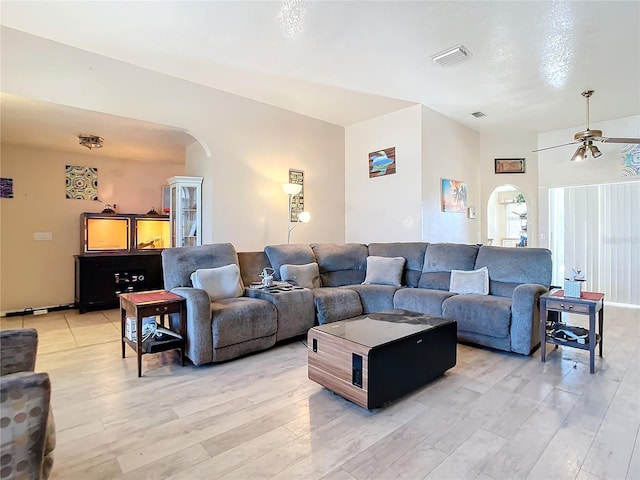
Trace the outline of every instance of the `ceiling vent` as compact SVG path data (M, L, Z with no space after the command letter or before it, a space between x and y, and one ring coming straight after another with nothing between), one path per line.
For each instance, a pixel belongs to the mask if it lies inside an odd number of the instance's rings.
M441 65L448 65L462 60L471 55L468 49L462 45L457 46L453 47L432 56L432 60L437 63Z
M486 114L480 111L476 111L476 112L471 113L471 115L477 118L483 117L487 115Z

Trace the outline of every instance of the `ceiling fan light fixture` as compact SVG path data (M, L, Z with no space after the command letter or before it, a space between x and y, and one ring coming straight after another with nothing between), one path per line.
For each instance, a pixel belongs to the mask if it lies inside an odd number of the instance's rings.
M102 148L104 139L101 137L94 135L79 135L79 144L86 147L90 149L97 148Z
M572 155L571 161L582 161L586 159L586 149L585 145L581 145L576 151L573 156Z
M602 152L594 145L590 142L589 141L588 149L594 159L600 157L602 154Z

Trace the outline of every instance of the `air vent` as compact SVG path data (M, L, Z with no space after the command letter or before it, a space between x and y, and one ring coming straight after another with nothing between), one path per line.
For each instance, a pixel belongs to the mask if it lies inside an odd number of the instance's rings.
M448 65L464 59L472 54L463 45L459 45L436 54L432 56L432 60L437 63L441 65Z
M487 115L486 114L480 111L476 111L476 112L471 113L471 115L477 118L483 117Z

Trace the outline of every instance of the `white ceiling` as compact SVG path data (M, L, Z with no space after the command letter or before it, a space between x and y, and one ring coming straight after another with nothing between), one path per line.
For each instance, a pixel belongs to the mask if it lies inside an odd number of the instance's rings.
M46 2L2 0L1 21L3 25L129 63L281 107L336 124L345 126L419 102L480 132L530 131L543 132L585 124L585 107L580 92L588 88L597 91L591 101L591 122L640 114L640 1L545 2L436 1L306 1L296 0L253 2L196 1ZM445 67L435 64L430 56L456 44L464 44L473 55L459 63ZM288 36L279 15L284 3L303 9L300 33ZM470 113L479 110L488 116L476 120Z

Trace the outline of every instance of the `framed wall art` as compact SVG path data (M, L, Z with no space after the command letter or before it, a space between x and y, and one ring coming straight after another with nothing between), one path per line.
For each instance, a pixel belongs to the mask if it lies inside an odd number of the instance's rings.
M525 158L511 158L499 159L494 159L495 163L495 174L523 173L525 173Z
M369 165L369 178L379 177L396 173L396 166L395 147L391 147L383 150L369 153L368 157Z
M300 192L292 197L291 210L291 221L294 222L298 221L298 215L304 211L304 171L301 170L289 169L289 183L298 184L303 186Z
M461 181L448 179L441 179L441 206L443 212L454 213L467 213L468 204L467 185L466 183Z

